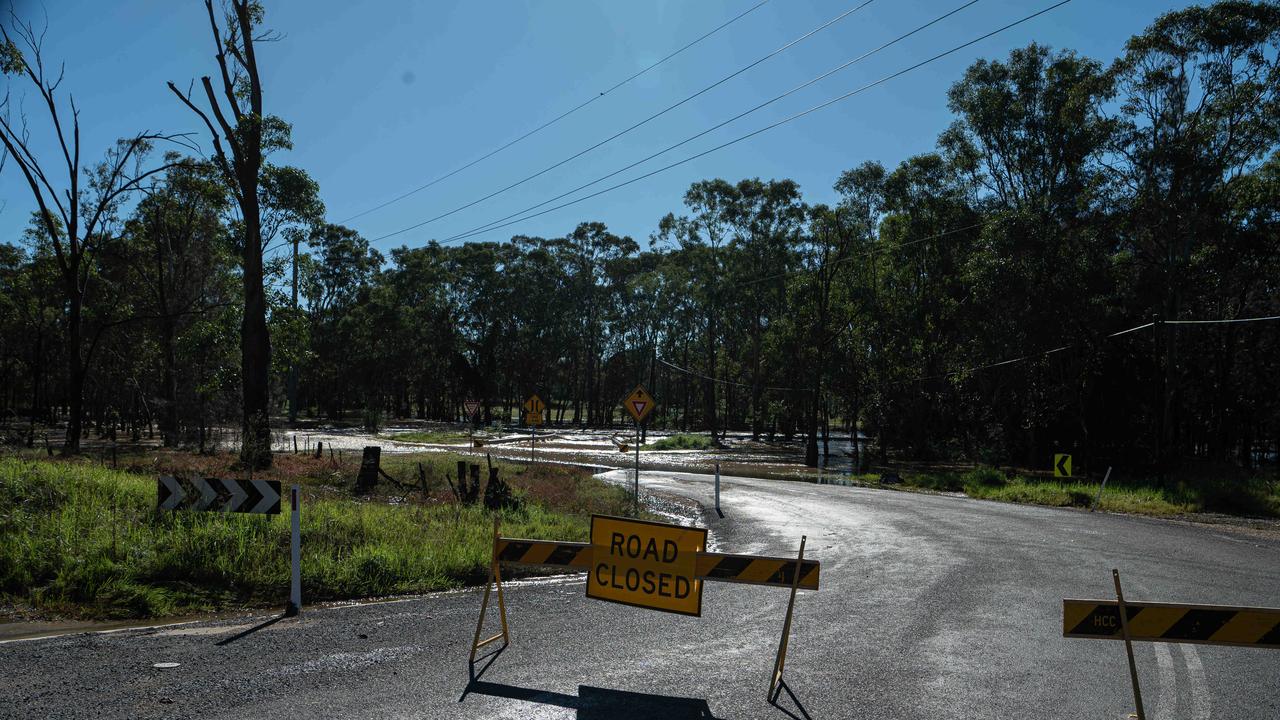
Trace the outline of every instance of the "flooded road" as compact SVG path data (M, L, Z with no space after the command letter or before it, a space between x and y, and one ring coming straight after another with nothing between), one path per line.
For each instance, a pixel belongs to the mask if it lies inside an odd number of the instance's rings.
M833 435L829 444L831 455L820 459L820 469L805 468L803 439L752 440L749 432L727 433L720 448L677 450L652 450L645 447L678 433L651 430L641 448L640 463L642 469L653 470L712 472L718 462L723 472L766 474L770 476L819 476L825 474L848 474L853 468L850 439L844 435L840 440ZM464 453L520 461L530 460L531 436L527 429L498 429L476 434L484 446L475 449L467 442L427 443L396 440L396 435L423 430L423 424L389 425L376 434L353 428L337 429L277 430L274 435L274 448L281 452L293 451L295 439L300 452L317 444L347 453L359 453L366 445L379 445L383 454L434 452ZM607 429L540 428L532 442L534 456L543 460L606 468L635 468L634 431L626 428ZM627 452L619 450L625 444Z

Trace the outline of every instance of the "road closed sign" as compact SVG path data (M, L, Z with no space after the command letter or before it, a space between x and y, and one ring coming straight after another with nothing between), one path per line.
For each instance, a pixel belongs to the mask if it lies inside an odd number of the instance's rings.
M707 530L703 529L596 515L592 517L591 537L592 561L585 594L591 598L686 615L701 616L702 582L696 577L698 553L705 551Z

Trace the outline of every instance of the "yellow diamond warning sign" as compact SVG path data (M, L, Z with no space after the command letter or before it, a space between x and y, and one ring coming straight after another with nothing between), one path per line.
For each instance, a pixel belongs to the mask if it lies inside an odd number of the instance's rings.
M707 530L597 515L592 517L591 539L592 559L586 590L587 597L680 614L701 616L702 582L696 578L698 553L705 551Z
M527 399L523 406L525 410L531 413L540 413L545 409L545 405L541 398L538 395L534 394Z
M634 418L637 423L642 422L653 409L655 402L653 398L641 384L624 400L623 404L628 413Z

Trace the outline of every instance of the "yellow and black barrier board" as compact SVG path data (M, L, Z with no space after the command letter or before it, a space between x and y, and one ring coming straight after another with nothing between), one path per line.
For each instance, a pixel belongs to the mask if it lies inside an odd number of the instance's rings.
M563 566L587 570L591 564L592 548L590 544L577 542L562 542L500 538L497 543L496 553L498 562L510 564L544 566Z
M1240 607L1125 601L1127 620L1131 640L1244 646L1270 648L1280 648L1280 608ZM1123 640L1118 603L1113 600L1087 600L1063 599L1063 637Z
M685 615L701 616L702 582L696 577L697 555L705 550L707 529L596 515L592 519L591 535L592 557L586 588L586 597Z
M694 579L791 588L797 563L794 558L777 558L760 556L701 552L696 554ZM498 540L497 557L499 562L514 565L547 566L567 567L585 571L592 567L593 547L587 543L502 538ZM801 564L800 589L815 590L819 588L820 562L805 559Z
M710 580L792 588L797 567L797 559L778 558L748 555L738 555L714 553L700 553L697 560L696 576ZM798 588L818 590L820 565L818 561L806 560L799 564L801 574Z

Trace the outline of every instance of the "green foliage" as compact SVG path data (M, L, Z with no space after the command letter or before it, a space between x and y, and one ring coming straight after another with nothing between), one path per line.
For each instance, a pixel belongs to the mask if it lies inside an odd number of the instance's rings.
M6 40L0 43L0 72L6 75L15 75L26 71L26 64L22 53L15 43L10 40Z
M711 440L707 435L698 434L678 433L642 446L641 450L702 450L711 447Z
M1168 488L1156 484L1112 479L1102 493L1098 509L1106 511L1162 516L1199 512L1212 512L1250 516L1280 517L1280 489L1273 483L1257 478L1231 473L1227 475L1196 474ZM1008 502L1063 507L1091 508L1098 494L1099 483L1085 480L1061 480L1018 476L1008 477L991 467L980 466L964 472L903 472L901 478L904 486L938 492L961 492L970 497Z
M78 463L24 460L0 457L0 596L49 611L98 616L149 617L223 608L240 604L283 602L288 593L288 514L272 517L155 511L155 478ZM442 590L480 581L488 564L492 537L491 516L481 507L438 502L395 505L360 501L317 485L303 485L303 583L307 602ZM551 510L542 502L523 502L521 510L503 513L503 531L510 536L585 541L590 531L587 516L573 512L621 512L628 502L624 492L579 474L554 480L570 492L545 502L567 509ZM541 480L527 481L511 471L507 476L525 497L548 496ZM393 473L409 468L391 463Z
M1007 483L1005 476L993 467L978 466L964 473L961 477L961 483L969 494L974 494L969 490L973 488L1003 488Z
M446 430L423 430L397 433L390 435L390 439L407 442L448 444L455 444L467 441L470 437L469 433L465 432Z

